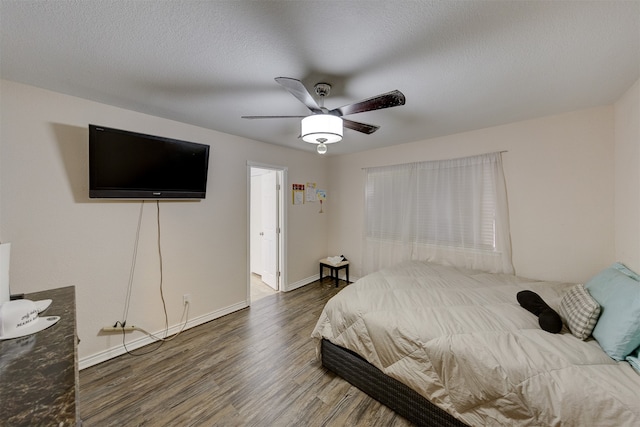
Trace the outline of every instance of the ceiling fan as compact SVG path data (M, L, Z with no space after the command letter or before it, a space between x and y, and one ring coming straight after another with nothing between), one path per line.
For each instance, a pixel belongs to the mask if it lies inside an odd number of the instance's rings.
M301 137L307 142L318 144L318 152L322 154L327 152L326 144L334 143L341 140L343 127L367 134L375 132L380 127L343 118L344 116L369 111L405 105L405 97L403 93L397 90L382 94L351 104L330 110L324 107L324 98L329 95L332 86L327 83L319 83L314 86L315 93L319 98L319 104L302 83L297 79L285 77L278 77L274 80L281 85L308 108L312 114L307 116L241 116L246 119L301 118Z

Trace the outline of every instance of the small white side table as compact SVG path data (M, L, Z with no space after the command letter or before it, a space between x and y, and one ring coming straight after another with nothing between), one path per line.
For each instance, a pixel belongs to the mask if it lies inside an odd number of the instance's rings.
M324 268L329 268L331 273L331 277L335 279L335 286L338 287L339 279L339 274L338 274L341 269L346 269L346 280L349 284L349 261L343 261L337 264L331 264L327 258L319 260L319 273L320 281L322 281Z

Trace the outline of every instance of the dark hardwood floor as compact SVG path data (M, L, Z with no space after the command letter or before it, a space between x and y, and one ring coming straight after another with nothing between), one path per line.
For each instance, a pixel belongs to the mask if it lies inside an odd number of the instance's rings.
M98 426L411 426L409 422L321 366L315 355L315 342L309 337L325 302L346 284L342 280L337 290L332 279L326 279L323 283L315 282L294 291L267 296L253 303L250 307L188 330L173 340L165 343L156 351L140 356L125 355L80 371L79 411L85 427ZM158 343L134 351L139 353L150 350Z

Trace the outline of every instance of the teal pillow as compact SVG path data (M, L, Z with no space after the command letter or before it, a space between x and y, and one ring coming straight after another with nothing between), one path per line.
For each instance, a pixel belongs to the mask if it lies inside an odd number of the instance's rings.
M628 356L627 355L626 360L632 367L634 369L640 374L640 348L638 348Z
M631 270L623 264L618 262L616 262L610 267L617 270L631 278L637 281L640 281L640 275Z
M617 263L599 273L587 282L585 286L589 293L601 305L601 313L592 334L606 353L615 360L621 361L640 345L640 282L634 279L634 273L624 267L630 274L620 271L621 264Z

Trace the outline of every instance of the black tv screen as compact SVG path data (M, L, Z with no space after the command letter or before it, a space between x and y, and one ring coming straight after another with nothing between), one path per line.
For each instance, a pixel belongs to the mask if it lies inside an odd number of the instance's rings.
M149 135L89 124L89 198L142 199L205 199L206 193L209 152L209 146L202 144Z

